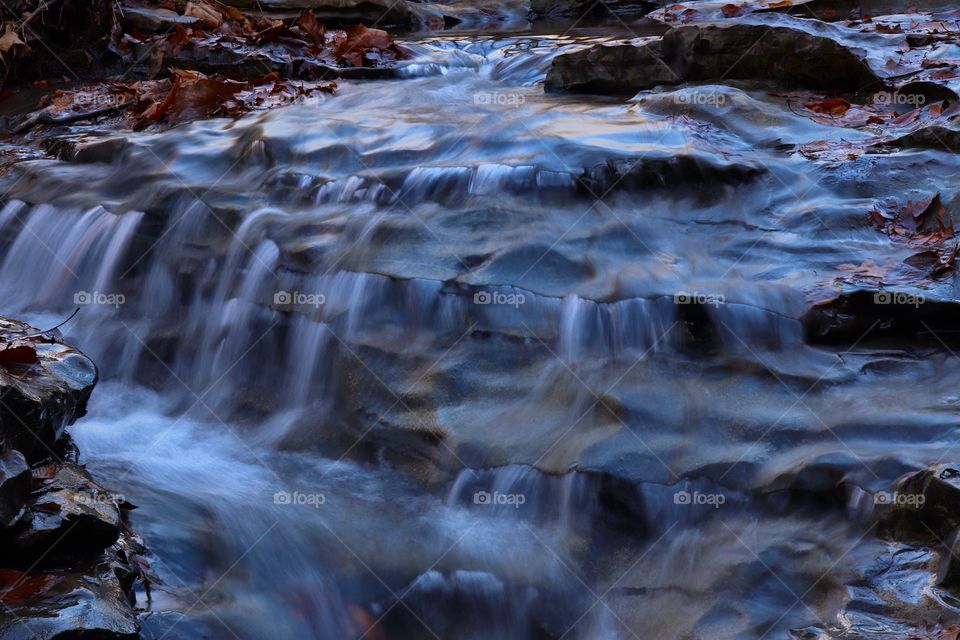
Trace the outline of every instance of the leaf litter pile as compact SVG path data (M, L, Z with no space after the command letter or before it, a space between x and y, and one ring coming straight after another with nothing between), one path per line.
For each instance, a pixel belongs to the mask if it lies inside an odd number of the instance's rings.
M329 29L309 10L284 20L253 16L213 0L161 0L138 3L128 0L124 7L115 8L114 23L100 59L109 61L100 67L114 70L116 79L91 82L73 82L44 96L35 110L11 126L12 133L23 134L40 125L52 126L113 116L122 127L141 128L154 124L172 125L206 117L236 117L251 112L332 95L338 86L328 79L347 74L376 76L405 55L387 32L355 24ZM4 25L5 36L0 37L0 60L6 64L31 54L27 28L11 22ZM39 88L47 87L48 79L33 83ZM32 12L24 16L23 23L30 21Z

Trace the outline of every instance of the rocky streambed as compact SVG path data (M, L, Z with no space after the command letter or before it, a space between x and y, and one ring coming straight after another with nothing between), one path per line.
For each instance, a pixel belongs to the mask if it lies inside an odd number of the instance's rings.
M2 339L0 382L0 431L3 445L0 457L0 572L0 638L138 638L139 625L134 607L134 583L143 578L145 548L126 525L124 510L132 507L122 496L99 485L79 461L79 453L65 429L83 415L98 376L94 363L79 351L63 343L58 331L42 331L18 321L2 318L0 324Z
M956 638L960 622L956 567L958 400L956 233L957 6L818 2L601 3L541 2L391 4L392 40L354 51L337 43L377 40L376 3L291 2L241 6L241 16L212 3L230 34L215 35L209 13L179 4L122 15L131 54L153 46L179 65L201 50L238 49L292 76L209 78L210 67L141 80L180 87L169 101L145 85L106 92L137 97L136 123L115 111L64 122L78 95L13 115L10 144L29 151L1 177L0 286L9 312L49 327L79 305L66 335L99 363L104 380L72 432L92 472L141 508L129 515L150 546L152 593L136 599L141 637L228 638ZM22 432L15 447L36 471L34 503L10 502L24 558L36 556L80 494L103 495L55 443L80 409L63 402L37 420L64 464L54 469ZM143 551L123 526L124 503L83 499L84 531L98 562L71 555L43 570L64 578L21 602L55 602L78 570L109 593L129 592ZM294 92L310 57L322 62L337 88L277 101L257 99ZM213 108L193 112L174 100L213 87ZM194 29L178 50L161 34ZM119 557L131 570L103 574ZM129 607L115 618L135 624Z

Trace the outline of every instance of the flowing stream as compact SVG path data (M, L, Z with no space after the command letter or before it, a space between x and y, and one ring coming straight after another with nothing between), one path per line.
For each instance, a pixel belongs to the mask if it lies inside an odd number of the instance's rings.
M863 339L841 347L812 344L801 323L814 298L850 266L907 256L865 223L866 212L882 197L940 193L949 205L959 168L953 156L930 151L869 156L833 169L784 151L784 145L856 136L857 132L812 122L756 86L711 86L713 101L691 99L704 87L650 92L634 100L544 94L542 80L552 57L573 47L631 36L578 32L410 38L400 80L341 82L338 95L242 118L199 122L160 133L83 135L77 159L22 162L4 177L0 225L1 312L47 326L81 306L66 338L96 360L102 374L87 417L71 428L86 463L99 480L139 506L132 521L151 549L157 580L144 606L144 638L453 639L886 637L917 622L895 613L939 597L942 616L960 607L929 584L930 551L881 540L871 526L872 496L908 472L957 457L960 361L948 350Z

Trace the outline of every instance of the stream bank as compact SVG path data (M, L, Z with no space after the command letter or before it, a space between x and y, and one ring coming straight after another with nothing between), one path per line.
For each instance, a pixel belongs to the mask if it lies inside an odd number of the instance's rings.
M41 639L90 637L129 640L139 637L139 625L134 607L134 585L146 566L144 546L126 524L125 510L133 507L121 496L97 483L79 461L79 452L65 429L83 416L98 376L96 366L86 356L63 342L59 331L42 331L18 321L0 318L0 329L3 333L0 374L0 550L0 601L5 609L0 617L0 637L7 639Z

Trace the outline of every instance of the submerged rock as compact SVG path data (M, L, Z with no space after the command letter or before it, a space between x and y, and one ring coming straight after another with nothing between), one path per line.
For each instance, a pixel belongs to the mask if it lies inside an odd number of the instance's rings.
M673 85L685 82L709 82L727 79L768 81L792 87L857 92L878 88L884 83L854 52L832 39L785 27L736 23L727 24L684 25L670 29L661 39L612 45L599 45L556 57L547 75L546 86L547 91L571 91L626 94L663 85Z
M845 293L810 308L803 318L804 328L808 341L822 343L852 343L868 337L872 339L887 337L914 338L923 336L937 343L941 341L951 343L955 342L954 330L960 318L960 305L950 300L933 300L910 292L857 290Z
M920 128L910 133L888 142L884 142L883 145L904 148L931 149L954 153L960 151L960 131L937 125Z

